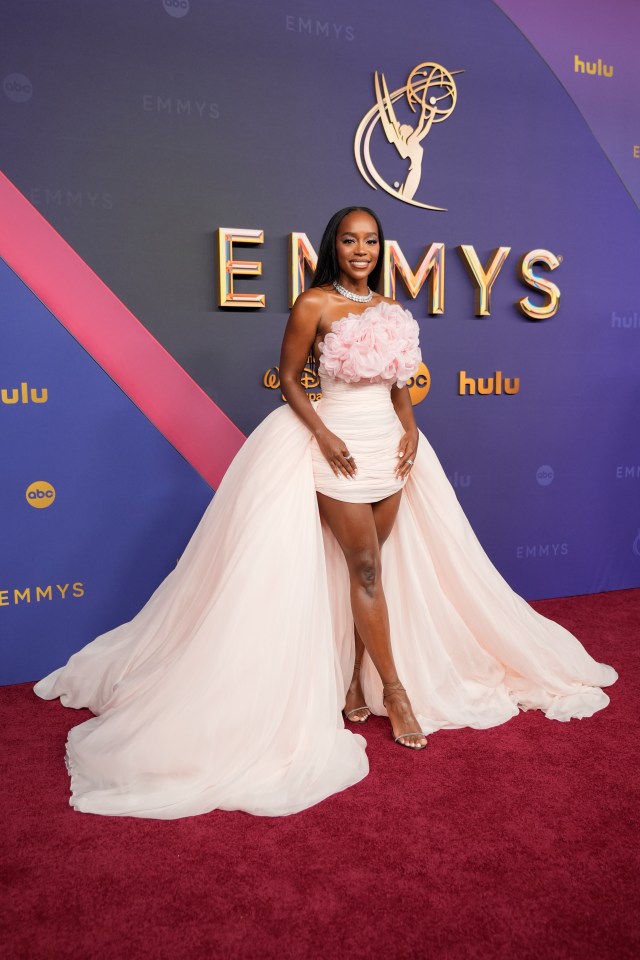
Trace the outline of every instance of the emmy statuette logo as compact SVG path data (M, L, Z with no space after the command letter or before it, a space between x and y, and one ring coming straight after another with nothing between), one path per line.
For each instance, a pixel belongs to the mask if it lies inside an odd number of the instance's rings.
M453 76L465 71L449 71L437 63L426 62L418 64L410 73L404 86L389 93L384 73L374 75L375 104L363 117L355 134L354 149L356 163L362 176L373 189L380 187L390 195L406 203L425 209L443 211L447 208L430 205L414 199L421 182L424 149L422 143L433 127L449 118L457 104L457 89ZM388 183L379 172L372 156L371 138L379 122L388 142L394 147L401 158L410 162L404 179ZM396 113L395 106L403 106L408 122L401 122Z

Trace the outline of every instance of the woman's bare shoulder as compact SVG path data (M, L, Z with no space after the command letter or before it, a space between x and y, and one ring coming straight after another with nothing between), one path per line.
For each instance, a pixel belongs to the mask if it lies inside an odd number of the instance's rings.
M301 293L297 298L290 314L289 327L302 327L306 328L313 325L317 328L320 324L325 313L329 297L328 291L321 287L314 287Z
M295 308L300 307L304 309L322 309L327 302L329 295L329 291L323 287L313 287L302 292L297 298L295 302Z

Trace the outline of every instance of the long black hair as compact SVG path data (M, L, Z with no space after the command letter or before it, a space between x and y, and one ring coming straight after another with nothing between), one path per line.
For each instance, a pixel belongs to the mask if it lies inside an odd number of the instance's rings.
M348 214L361 211L372 217L376 223L379 243L379 253L378 260L368 279L368 285L373 290L377 289L383 267L384 237L382 227L377 215L369 208L362 206L350 206L340 210L333 215L326 227L321 241L316 269L310 286L315 287L330 284L339 279L339 269L336 251L336 241L339 225Z

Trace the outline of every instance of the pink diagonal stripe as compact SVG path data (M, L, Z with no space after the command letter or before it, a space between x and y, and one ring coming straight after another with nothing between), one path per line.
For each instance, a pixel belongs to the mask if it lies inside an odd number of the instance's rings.
M244 435L6 177L0 171L0 255L33 292L167 439L211 486L217 487L229 463L244 441Z

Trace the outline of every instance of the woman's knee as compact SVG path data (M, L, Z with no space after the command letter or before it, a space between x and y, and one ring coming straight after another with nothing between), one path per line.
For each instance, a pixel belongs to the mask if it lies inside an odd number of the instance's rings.
M347 559L351 580L358 586L366 591L369 595L373 595L379 586L381 569L380 564L379 551L372 549L364 549L350 555Z

